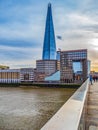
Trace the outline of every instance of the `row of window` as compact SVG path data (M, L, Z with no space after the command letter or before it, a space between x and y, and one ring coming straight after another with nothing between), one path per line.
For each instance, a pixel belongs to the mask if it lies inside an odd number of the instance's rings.
M20 77L20 73L18 72L0 72L0 79L19 79Z

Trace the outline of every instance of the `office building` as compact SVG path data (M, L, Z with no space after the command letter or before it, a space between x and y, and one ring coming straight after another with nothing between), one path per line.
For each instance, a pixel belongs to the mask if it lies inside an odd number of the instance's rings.
M43 73L47 76L48 76L54 73L60 69L59 67L60 67L59 63L60 65L60 62L56 60L37 60L36 63L37 72L39 72Z
M87 50L85 49L80 49L82 50L77 50L65 51L61 51L60 56L60 78L62 82L70 82L68 83L72 82L79 81L79 80L83 82L84 81L87 79L88 73L87 57Z
M48 6L47 14L46 23L45 31L44 40L43 49L42 60L37 60L36 63L37 72L40 73L42 73L46 75L44 76L48 76L58 71L59 69L60 71L60 62L56 60L56 49L55 36L53 22L52 16L52 12L51 3L49 3Z
M39 72L35 70L34 75L34 82L43 82L46 76L45 73L41 72Z
M45 33L44 37L43 52L42 59L45 60L54 60L52 59L56 60L56 49L55 36L53 22L52 16L52 12L51 3L49 3L48 6L47 15L46 22Z
M20 69L3 69L5 70L0 70L0 83L20 83L21 79L20 81Z
M34 69L32 68L21 68L20 71L20 78L21 82L31 82L31 84L34 80Z
M0 70L0 83L21 83L25 82L30 83L34 82L35 78L35 70L32 68L22 68L20 69L10 69Z

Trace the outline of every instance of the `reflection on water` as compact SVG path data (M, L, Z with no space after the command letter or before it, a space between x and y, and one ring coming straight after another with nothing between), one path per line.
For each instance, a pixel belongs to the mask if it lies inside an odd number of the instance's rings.
M54 114L65 102L70 96L74 93L75 89L57 88L0 88L0 130L39 130Z

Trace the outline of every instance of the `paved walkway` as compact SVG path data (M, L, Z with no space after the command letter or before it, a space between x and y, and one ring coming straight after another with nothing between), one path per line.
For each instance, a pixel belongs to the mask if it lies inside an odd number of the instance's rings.
M86 126L86 130L98 130L98 82L94 82L96 83L92 83L94 84L90 86L90 89L88 95L87 110L87 115Z

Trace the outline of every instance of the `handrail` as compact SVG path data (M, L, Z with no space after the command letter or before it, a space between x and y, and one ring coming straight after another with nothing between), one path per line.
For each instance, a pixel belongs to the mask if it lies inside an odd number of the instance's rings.
M79 125L82 114L83 109L86 98L87 93L88 91L89 83L89 79L87 79L82 85L71 97L60 109L45 125L40 129L43 130L78 130Z

